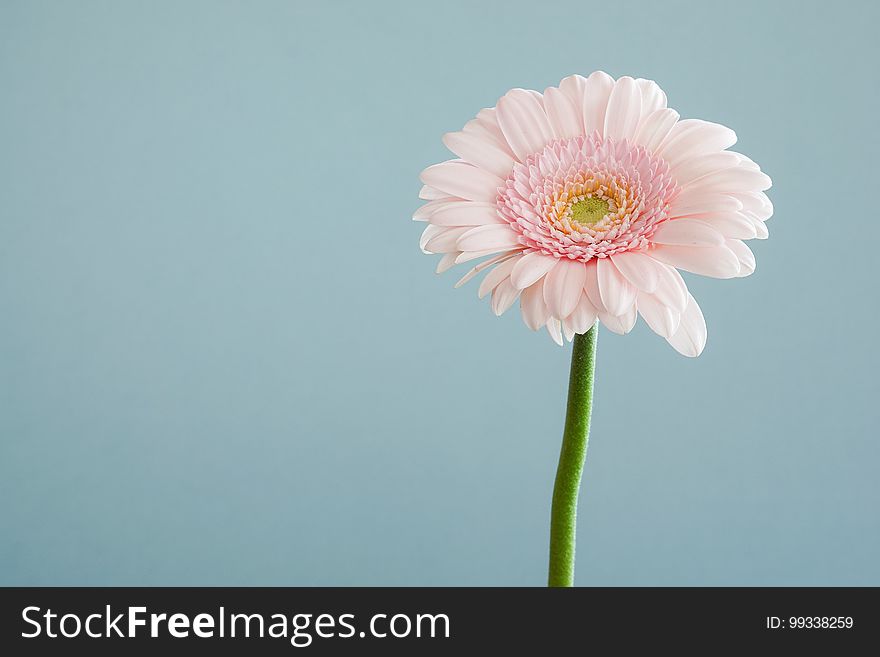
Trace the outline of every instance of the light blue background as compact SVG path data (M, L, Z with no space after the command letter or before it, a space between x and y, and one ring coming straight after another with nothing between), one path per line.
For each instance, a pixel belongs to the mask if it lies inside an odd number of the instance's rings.
M0 18L0 584L540 585L544 582L550 493L560 439L569 351L526 329L515 312L498 320L476 296L476 284L454 291L455 272L439 278L416 244L421 227L411 223L422 167L449 157L439 139L513 86L542 89L571 73L597 69L657 79L682 115L720 121L739 132L739 145L774 178L771 240L753 243L759 270L744 280L688 279L709 320L709 346L698 360L683 359L642 324L628 337L600 334L596 408L581 507L577 583L584 585L880 585L878 390L878 51L876 2L771 2L505 2L2 2Z

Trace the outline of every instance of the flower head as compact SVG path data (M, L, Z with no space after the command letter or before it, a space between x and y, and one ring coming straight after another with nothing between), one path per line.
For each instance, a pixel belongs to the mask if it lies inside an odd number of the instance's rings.
M444 135L444 144L460 158L429 167L420 176L425 184L420 195L426 202L413 218L428 222L420 243L425 252L443 254L438 273L458 263L485 258L459 281L458 286L488 269L479 289L480 298L490 293L492 310L500 316L519 298L524 322L534 330L545 327L558 344L588 330L597 319L617 334L630 332L639 313L650 327L683 355L698 356L706 342L704 317L677 269L719 278L742 277L754 272L755 258L743 240L768 237L764 223L773 212L765 192L771 181L748 157L728 150L736 141L735 133L722 125L698 120L679 120L679 114L666 107L666 95L653 81L623 77L618 80L598 71L587 78L571 76L542 93L514 88L499 100L496 108L482 110L462 131Z

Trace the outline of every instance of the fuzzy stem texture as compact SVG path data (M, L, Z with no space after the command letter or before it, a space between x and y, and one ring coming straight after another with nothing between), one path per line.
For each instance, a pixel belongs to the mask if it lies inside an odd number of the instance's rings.
M548 586L553 587L572 587L574 581L577 502L582 473L587 451L592 404L598 324L595 324L586 334L576 334L573 344L566 416L561 450L552 499Z

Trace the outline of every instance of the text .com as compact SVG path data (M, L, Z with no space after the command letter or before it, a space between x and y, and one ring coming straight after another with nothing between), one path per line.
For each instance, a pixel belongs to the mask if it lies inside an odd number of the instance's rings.
M27 606L21 611L25 627L21 634L22 638L132 638L158 637L215 639L220 638L264 638L287 639L293 647L308 647L315 639L380 638L450 638L450 618L445 614L429 614L375 613L361 626L354 614L302 613L293 614L231 613L221 606L215 613L152 613L144 606L130 606L119 612L107 604L103 610L88 614L63 613L35 606Z

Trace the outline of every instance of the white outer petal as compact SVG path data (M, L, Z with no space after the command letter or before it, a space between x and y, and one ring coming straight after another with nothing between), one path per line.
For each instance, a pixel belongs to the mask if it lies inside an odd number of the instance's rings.
M483 202L465 202L449 204L434 211L430 218L430 224L441 226L470 226L491 225L495 224L508 225L498 214L496 205Z
M516 248L520 246L518 233L510 228L509 224L498 224L483 225L470 228L457 239L456 248L461 251L480 251L498 249Z
M498 101L497 110L498 123L511 149L522 163L530 155L541 151L553 138L553 133L539 94L522 89L513 89Z
M519 295L520 291L513 287L508 277L500 282L492 292L491 305L492 310L496 316L500 316L510 308L515 302Z
M444 273L446 271L456 264L455 260L459 252L453 251L443 255L437 265L435 271L438 274Z
M422 200L430 201L437 200L452 200L456 198L449 195L428 185L423 185L419 192L418 197Z
M718 212L716 213L706 213L702 215L695 215L691 218L697 219L713 227L726 238L739 239L754 239L757 235L757 231L753 220L750 219L741 212Z
M651 243L670 245L693 246L719 246L724 244L724 237L720 232L707 223L702 222L698 220L685 218L678 218L665 221L657 228L649 239Z
M583 117L585 134L590 136L595 130L599 132L600 136L604 136L605 119L609 98L615 83L613 78L604 72L598 71L593 73L586 79L583 98Z
M525 255L521 258L511 273L511 280L515 287L523 289L533 285L545 276L557 264L557 259L538 252L534 252Z
M655 259L680 269L701 275L717 278L734 278L740 273L740 265L737 256L725 246L701 246L697 247L657 245L651 250L651 256Z
M469 227L442 227L441 225L436 233L426 243L423 248L426 252L435 253L446 253L454 251L461 251L455 247L459 238L465 233L472 229ZM430 227L435 226L431 223Z
M765 223L757 219L749 219L753 222L753 226L756 231L756 239L768 239L769 233Z
M462 161L451 160L430 166L422 172L421 177L423 182L450 195L473 201L495 202L497 195L497 190L504 184L502 179L489 172Z
M676 111L666 108L654 112L643 118L637 131L633 138L633 142L644 147L653 153L667 137L670 132L677 123L679 119L679 115Z
M423 253L428 254L433 253L425 248L429 241L444 231L443 227L434 226L429 224L424 229L420 237L419 246Z
M510 272L516 263L517 258L511 258L498 265L489 271L481 283L478 290L478 297L482 298L487 294L492 291L503 281L509 279Z
M485 108L478 113L476 118L466 123L462 130L462 132L472 135L478 136L492 143L498 148L509 155L512 159L515 157L508 144L497 122L496 112L495 108Z
M685 119L677 123L670 132L667 138L657 149L656 154L666 160L672 168L688 159L704 154L722 151L736 143L736 134L730 129L720 124L694 119Z
M620 316L626 314L635 300L637 291L616 267L611 258L602 258L597 261L597 277L600 297L604 306L611 315Z
M682 315L678 329L668 341L680 354L690 357L700 356L705 346L707 337L706 323L700 308L692 296L688 295L688 304Z
M729 195L685 189L674 199L669 208L669 217L672 218L698 215L713 212L736 212L742 210L743 203L733 196Z
M568 97L575 109L578 116L579 134L587 134L584 128L584 120L583 111L587 86L587 79L579 75L574 75L564 78L559 85L559 90Z
M771 217L773 213L773 206L767 195L762 192L748 192L744 193L736 193L732 195L741 203L744 210L753 214L755 218L761 221L765 221Z
M737 255L740 265L740 272L737 277L745 277L750 275L756 270L756 260L754 255L750 248L745 243L740 240L734 239L730 239L726 241L726 246Z
M583 134L583 126L581 105L576 106L569 97L559 89L554 87L548 87L544 93L544 105L547 116L555 137L561 139L576 137Z
M642 95L638 85L633 78L625 76L618 79L609 97L604 126L604 136L615 140L632 139L638 127L641 116Z
M595 308L589 300L585 292L582 292L580 299L575 309L565 320L575 333L580 334L587 332L593 325L596 322L598 314Z
M610 256L617 268L626 279L637 288L645 292L652 293L656 289L658 282L658 263L647 255L636 251L629 251Z
M560 259L544 278L544 297L552 315L560 319L567 317L575 308L579 300L585 283L586 273L586 267L583 262Z
M467 162L480 168L484 169L501 178L506 178L512 170L515 161L511 155L490 139L481 135L460 131L445 134L442 140L448 149Z
M655 81L647 79L639 78L635 80L641 93L642 103L641 102L642 112L642 118L659 109L667 108L667 98L665 93Z
M673 335L677 329L680 321L681 314L663 303L653 295L640 292L638 295L638 309L644 320L653 331L659 335L667 339Z
M453 207L459 204L470 203L461 199L451 198L445 198L443 199L430 201L422 205L414 212L412 217L414 221L429 221L431 216L437 211L449 207Z
M761 171L739 166L716 171L703 176L689 184L686 188L692 193L733 193L763 191L772 187L772 180Z
M613 332L621 335L625 334L632 330L637 318L637 307L634 303L625 315L616 316L605 313L599 313L599 318L606 327Z
M518 252L509 252L500 254L488 259L471 268L464 276L457 281L454 287L459 288L468 282L479 273L489 267L503 262L507 260L518 256ZM457 264L457 252L452 264ZM446 255L449 256L454 254L452 253Z
M597 272L598 268L596 258L586 263L586 273L584 287L584 291L587 295L589 300L596 309L598 313L607 313L607 309L602 301L598 281L598 276Z
M539 281L528 287L522 290L520 299L521 307L521 311L524 323L532 330L537 330L545 325L550 315L549 311L543 297L543 281Z
M721 151L706 154L685 160L671 170L672 174L679 186L686 186L708 174L738 166L741 158L735 153L728 151Z
M546 328L552 339L560 346L564 345L561 329L561 323L556 317L550 317L547 321Z
M660 301L679 313L683 312L687 304L688 292L687 286L680 273L672 266L657 261L658 271L658 283L657 288L653 293Z

